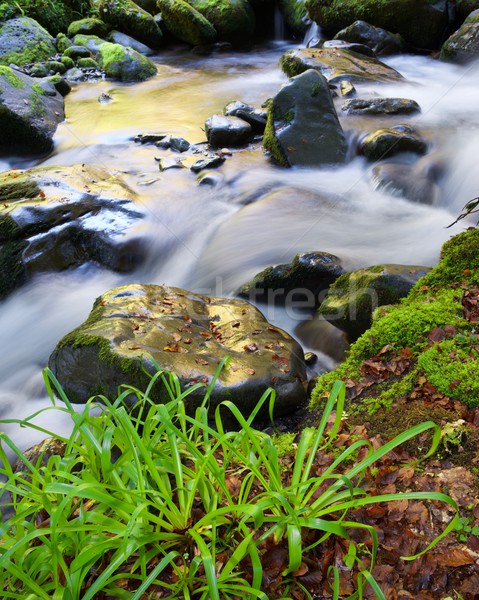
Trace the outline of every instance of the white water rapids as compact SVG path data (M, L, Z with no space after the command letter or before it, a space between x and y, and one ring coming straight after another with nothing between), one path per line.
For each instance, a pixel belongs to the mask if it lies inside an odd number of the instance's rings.
M228 295L266 266L290 261L298 251L325 251L338 255L348 268L383 263L435 265L443 242L468 225L463 221L451 229L444 228L458 216L464 204L479 194L479 105L478 66L460 67L442 63L427 57L399 56L387 61L407 78L403 84L357 86L362 97L371 94L415 99L423 111L415 117L339 117L351 139L387 124L410 123L430 141L432 155L441 155L446 168L435 207L418 204L373 189L369 164L359 157L338 169L283 169L272 165L259 146L235 152L217 172L224 181L215 187L196 184L196 176L188 169L159 172L156 147L136 144L131 139L138 133L163 131L196 142L204 141L204 120L235 98L258 107L276 92L285 80L277 61L287 47L279 44L247 53L223 53L203 58L181 50L156 57L160 72L154 79L135 85L124 85L107 81L79 84L66 99L66 121L58 128L54 153L40 164L14 158L0 162L0 167L86 163L118 171L139 194L148 215L140 233L150 236L151 251L147 264L132 275L119 275L90 266L59 274L42 275L0 303L0 418L19 418L32 413L46 403L41 371L58 340L86 318L96 297L111 287L130 282L165 283L216 295ZM309 332L302 338L296 323L271 309L268 317L290 329L308 349L323 350L321 339ZM11 426L4 427L24 449L43 436ZM60 431L68 425L48 412L40 421ZM111 94L113 101L104 105L97 101L102 91Z

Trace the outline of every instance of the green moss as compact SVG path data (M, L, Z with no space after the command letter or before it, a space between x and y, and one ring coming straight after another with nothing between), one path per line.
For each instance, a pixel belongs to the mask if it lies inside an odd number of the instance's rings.
M281 166L288 167L289 163L285 154L279 142L276 137L275 130L275 119L273 102L269 101L267 121L264 133L263 142L264 148L269 151L274 160Z
M0 173L0 203L6 203L25 198L33 198L39 195L40 189L35 181L24 174L15 170Z
M107 66L114 62L120 62L124 60L127 56L127 52L124 46L114 43L106 42L101 45L100 50L101 61L103 66Z
M420 355L418 361L419 366L423 369L428 380L443 394L452 396L470 406L477 406L479 402L479 346L477 342L477 336L473 335L468 338L476 338L472 344L458 344L457 339L444 341L440 344L436 344Z
M61 58L61 60L62 64L67 68L65 69L70 69L74 67L75 65L74 61L72 58L65 55L64 54Z
M46 95L46 93L45 91L40 84L36 83L33 83L32 86L31 85L33 91L38 95Z
M16 88L21 88L25 87L25 84L20 77L19 78L11 68L6 66L0 65L0 77L8 82L12 86Z
M204 17L201 13L186 2L182 0L158 0L157 5L161 13L165 23L170 32L179 39L191 45L200 45L213 43L217 37L217 33L215 29L208 19Z
M98 57L98 64L104 69L107 76L116 79L123 81L142 81L155 75L157 71L155 64L146 57L128 47L124 47L119 44L106 42L100 46Z
M297 434L295 433L287 433L279 435L274 435L272 439L273 443L277 450L279 457L290 455L294 452L294 448L293 444Z
M24 49L20 52L14 51L4 55L0 56L0 62L5 65L14 64L19 66L23 66L29 63L37 62L49 57L52 55L52 51L49 45L44 40L36 43L33 45L25 45Z
M373 357L389 343L397 351L407 347L412 353L412 369L397 381L386 382L366 388L361 395L361 406L364 401L369 408L390 405L395 399L408 393L414 384L419 371L424 371L428 380L442 393L471 405L479 405L479 355L477 343L468 342L473 325L464 318L461 300L463 289L477 284L479 272L477 258L479 254L479 229L467 231L453 238L443 246L440 263L429 273L418 281L408 296L397 305L381 307L374 312L372 326L351 347L347 360L334 371L321 376L312 394L311 409L319 410L323 398L330 390L336 379L362 381L364 376L361 372L361 366L365 360ZM428 337L433 328L443 328L450 325L463 334L431 346Z
M94 59L90 58L79 58L77 62L78 67L82 68L93 69L97 69L99 65L98 64Z
M234 42L245 42L254 33L255 25L255 20L254 13L247 0L189 0L188 3L209 21L217 32L219 39Z

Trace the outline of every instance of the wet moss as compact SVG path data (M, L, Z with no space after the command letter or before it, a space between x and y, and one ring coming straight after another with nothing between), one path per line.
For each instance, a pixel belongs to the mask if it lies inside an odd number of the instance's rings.
M23 173L15 170L11 170L0 174L0 202L6 203L24 198L33 198L39 195L40 189L35 181Z
M157 4L167 27L172 34L179 39L189 44L194 45L210 44L215 41L217 37L217 33L211 22L197 10L182 0L158 0Z
M289 163L282 147L276 137L275 130L275 118L273 101L269 101L267 121L264 133L263 142L264 148L269 151L274 160L281 166L288 167Z

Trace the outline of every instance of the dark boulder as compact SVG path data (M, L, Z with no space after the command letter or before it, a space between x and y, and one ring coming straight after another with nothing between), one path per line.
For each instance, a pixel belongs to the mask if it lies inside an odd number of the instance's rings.
M479 59L479 9L472 12L466 19L461 27L445 41L441 49L440 56L441 60L464 64Z
M327 81L320 72L311 69L293 78L283 86L276 96L270 101L267 126L264 137L264 146L278 163L284 166L317 166L343 163L346 159L347 143L336 113Z
M389 55L403 52L406 48L406 44L402 37L398 34L394 34L381 28L369 24L364 21L358 20L338 32L333 38L353 43L363 44L367 46L377 55Z
M220 114L216 114L207 119L205 123L205 130L210 147L216 148L229 147L227 146L238 147L246 144L253 139L253 133L251 125L242 119L232 116L228 117Z
M357 114L377 115L384 114L388 115L405 114L411 114L420 112L420 106L416 101L403 98L358 98L348 100L342 104L341 111L348 114L359 115Z
M364 155L370 160L376 161L403 152L410 152L418 154L424 154L427 150L427 143L413 127L406 125L398 125L390 128L382 128L364 137L360 142L358 146L358 152Z

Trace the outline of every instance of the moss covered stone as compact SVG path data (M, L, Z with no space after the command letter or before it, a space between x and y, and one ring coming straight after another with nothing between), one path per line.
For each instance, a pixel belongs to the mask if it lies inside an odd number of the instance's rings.
M78 34L95 35L100 37L104 37L108 32L108 28L104 22L100 19L91 17L71 22L68 28L68 34L71 38Z
M460 28L448 38L441 48L440 56L441 60L449 61L464 64L476 60L479 56L479 9L472 12L466 19Z
M149 46L156 48L161 46L163 42L163 35L157 23L151 14L139 6L132 0L91 0L92 7L94 8L111 29L116 29L129 35Z
M7 82L12 86L16 88L21 88L25 86L25 84L19 76L15 74L15 73L11 68L6 66L0 65L0 78ZM1 92L1 83L0 85L0 94Z
M306 0L305 4L311 18L320 25L328 33L334 33L350 25L357 20L361 20L394 33L399 33L409 43L421 48L435 49L439 47L444 32L448 24L447 3L428 0L312 0Z
M213 26L217 33L219 40L237 43L246 43L255 31L255 17L252 8L247 0L188 0L188 3L205 17Z
M158 0L157 4L162 16L164 22L169 31L178 39L194 46L199 45L204 45L213 43L217 38L217 33L211 22L197 10L183 0Z
M106 42L100 46L97 59L100 66L104 70L107 77L127 82L142 81L151 77L157 73L156 65L146 57L140 54L131 48Z
M356 401L361 403L369 398L377 405L386 399L390 402L412 388L421 374L442 393L473 406L479 405L479 397L477 381L478 346L475 334L475 323L466 318L462 301L464 290L476 289L479 283L479 269L477 259L479 248L479 229L472 229L456 236L443 245L440 263L416 283L406 298L396 305L378 308L373 316L372 326L351 346L348 359L335 370L319 378L318 383L312 395L312 408L319 408L322 398L328 393L337 378L357 383L360 388L368 374L361 367L368 359L381 360L377 355L387 347L393 352L400 353L401 349L406 349L411 366L399 378L391 378L379 385L366 386L366 390L356 395Z
M20 17L8 21L3 24L0 23L0 64L7 65L12 63L21 66L30 63L42 61L54 55L56 51L53 37L33 19L26 17Z

